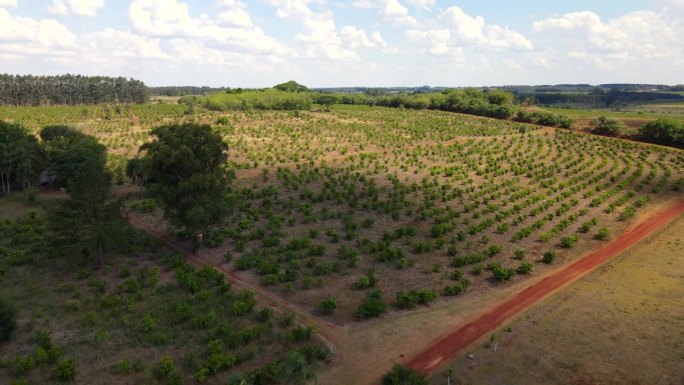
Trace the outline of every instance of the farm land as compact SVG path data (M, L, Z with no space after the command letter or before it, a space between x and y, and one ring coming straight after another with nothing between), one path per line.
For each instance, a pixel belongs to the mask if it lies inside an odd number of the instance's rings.
M494 337L474 346L465 354L448 365L446 370L432 376L430 384L445 384L448 368L452 370L452 383L461 384L500 383L515 384L543 383L566 384L679 384L684 376L684 358L682 354L682 307L684 266L681 262L684 257L684 222L680 219L653 238L651 242L644 242L549 298L493 333ZM475 359L467 358L471 353Z
M430 341L456 320L461 320L566 263L610 241L653 208L682 198L684 167L684 154L680 150L617 140L546 127L445 112L338 105L329 110L293 112L213 112L180 104L133 106L0 108L0 119L18 122L36 131L49 124L71 124L98 139L110 149L110 165L118 182L125 186L125 160L134 156L152 128L164 124L195 122L211 124L227 141L234 178L228 198L234 208L223 224L204 235L204 248L197 254L200 259L281 298L319 319L342 328L330 372L337 373L351 362L360 362L366 348L353 347L376 331L395 335L386 341ZM122 257L101 273L112 291L130 276L117 273L126 264L131 277L139 274L147 263L160 269L159 282L173 281L174 270L161 262L166 258L128 259ZM151 200L139 200L137 189L128 188L130 216L182 242L190 236L167 226ZM356 374L376 378L411 351L404 345L393 348L376 368L367 367ZM312 332L282 330L265 315L268 333L281 333L283 342L293 334ZM221 299L210 296L205 309L223 319ZM146 320L146 314L129 303L129 319ZM88 276L73 289L80 294L95 289L87 288ZM95 306L65 289L82 307ZM328 375L322 374L326 384L345 379ZM102 365L114 365L119 357L104 357ZM421 330L437 320L444 321L432 331ZM211 286L201 292L220 293L220 287ZM231 291L230 301L240 300L239 294ZM191 353L178 351L170 354L180 357ZM201 357L209 358L212 351L207 348ZM257 343L252 351L267 348ZM246 324L260 321L255 315ZM254 369L246 359L246 370Z

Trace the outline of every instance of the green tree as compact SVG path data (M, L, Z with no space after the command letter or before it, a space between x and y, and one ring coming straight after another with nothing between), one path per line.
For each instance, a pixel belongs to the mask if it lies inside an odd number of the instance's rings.
M16 178L21 184L24 192L32 188L39 177L41 172L45 169L48 163L47 154L35 137L31 135L27 135L16 143L11 155L13 159Z
M15 308L8 303L1 299L0 300L0 341L8 341L16 327L16 322L15 320L16 312Z
M50 161L57 182L65 186L70 198L59 205L49 213L49 225L53 233L52 241L53 251L63 255L81 252L83 256L97 255L100 265L104 264L104 253L116 244L117 237L121 232L120 202L111 195L111 174L107 169L107 160L106 147L98 143L96 139L79 133L68 132L68 135L58 135L51 137L49 142L59 142L47 144L53 157Z
M145 158L135 157L136 158L129 159L126 165L126 174L129 179L134 183L138 185L140 189L141 199L144 199L144 187L147 182L149 171L149 167L148 163Z
M153 141L142 146L140 150L145 151L144 160L148 164L149 170L150 189L164 210L164 216L173 225L199 235L214 225L220 223L229 209L226 193L228 191L230 178L226 168L228 146L217 133L213 132L210 126L194 124L162 126L152 130Z
M289 82L282 83L275 86L273 87L276 89L281 91L294 93L295 92L306 92L310 90L307 87L300 84L295 81L287 81Z
M28 135L27 129L19 125L0 121L0 183L2 186L2 191L8 195L11 191L11 179L17 166L17 147Z
M592 132L597 134L613 136L619 136L623 134L625 129L625 125L619 120L611 118L604 116L600 116L589 123L592 128Z
M640 127L639 134L643 139L650 142L666 144L684 145L684 123L672 118L659 118Z

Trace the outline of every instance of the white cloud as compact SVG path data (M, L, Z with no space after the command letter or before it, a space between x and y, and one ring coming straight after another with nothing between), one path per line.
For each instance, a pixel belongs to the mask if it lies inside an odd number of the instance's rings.
M376 47L374 43L370 41L364 30L360 30L353 26L343 26L340 32L342 39L348 47L353 48L363 47L364 48L371 48Z
M131 26L135 32L148 36L182 36L186 37L191 36L199 36L200 34L197 23L190 15L188 4L171 0L133 0L129 6L128 15Z
M378 14L382 19L391 23L396 26L417 26L418 24L417 20L411 16L409 10L397 0L357 0L352 2L352 6L355 7L365 9L378 9ZM434 2L430 0L416 0L412 3L422 4Z
M473 17L467 14L459 7L453 6L442 12L439 16L439 20L444 27L448 28L453 38L452 42L458 45L474 46L478 48L493 49L497 50L505 49L531 50L533 47L531 42L521 34L512 30L495 25L486 25L484 19L480 16Z
M396 25L402 25L413 26L418 24L416 19L410 16L408 9L404 6L397 0L384 0L380 12L381 17L386 20L390 21Z
M374 46L379 47L386 50L390 49L388 44L386 42L381 35L379 31L374 31L371 35L371 41L376 45Z
M253 26L252 21L248 13L238 7L237 9L230 9L220 13L217 15L217 19L220 24L229 26L236 27L248 28Z
M434 7L436 2L436 0L405 0L406 3L415 7L423 9L428 10Z
M68 30L66 26L54 20L36 20L24 17L11 15L7 10L0 8L0 51L7 53L28 54L51 56L59 56L68 55L70 51L76 47L76 36Z
M104 0L53 0L52 4L48 8L49 12L62 15L66 15L95 16L98 10L104 6Z
M276 8L276 15L283 20L299 23L303 28L303 32L295 36L296 40L306 45L306 55L311 58L337 61L360 60L359 56L352 50L345 48L343 39L336 30L334 15L328 10L315 12L309 7L309 3L323 4L324 0L267 0L268 4ZM347 30L347 38L348 40L352 31Z
M596 55L603 59L633 59L670 56L674 53L681 53L681 45L677 43L684 30L680 22L668 20L664 14L651 11L643 11L633 12L605 22L597 15L591 12L581 12L569 13L557 18L550 18L535 22L533 26L534 30L557 43L562 43L564 47L576 57L591 55Z
M16 7L18 4L17 0L0 0L0 7Z
M160 40L147 38L124 31L120 31L110 28L106 28L105 30L86 34L79 38L79 47L84 51L88 53L87 60L103 61L105 62L112 59L168 59L169 55L164 52L160 46Z
M473 17L467 14L459 7L453 6L441 12L432 28L426 29L412 29L405 31L405 35L411 40L427 47L423 51L433 57L452 62L464 63L467 50L490 52L498 52L511 50L524 51L530 51L534 48L532 42L518 32L496 25L488 25L483 18L479 16Z

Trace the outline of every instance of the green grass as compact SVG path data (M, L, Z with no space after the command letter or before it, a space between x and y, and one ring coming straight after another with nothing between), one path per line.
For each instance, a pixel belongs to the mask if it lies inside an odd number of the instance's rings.
M37 194L34 201L29 201L26 195L21 192L14 192L10 195L0 195L0 220L7 219L13 220L25 215L29 212L33 211L41 214L46 212L49 208L54 207L57 203L59 196L53 195Z
M134 383L175 383L173 379L207 378L213 383L226 383L231 376L244 376L248 384L266 384L273 373L283 373L298 356L307 363L291 376L311 374L316 362L327 355L327 350L317 344L309 330L286 322L269 310L259 308L249 292L235 290L224 282L223 275L210 268L196 269L186 264L181 257L167 258L158 246L144 237L129 240L131 249L109 259L105 267L94 271L85 267L93 263L78 257L48 259L43 252L48 245L41 240L46 235L44 221L38 215L15 222L5 220L0 227L0 296L17 307L19 326L0 354L0 378L15 380L25 379L32 383L51 383L59 362L73 360L76 366L76 382L89 384ZM49 359L45 356L44 344L35 338L39 330L51 335ZM169 357L174 364L164 376L154 369L163 357ZM272 383L289 383L285 374Z
M631 104L619 107L619 111L616 107L597 108L593 107L583 108L542 107L540 108L551 113L569 116L575 119L593 119L602 116L621 119L634 119L653 120L665 116L684 119L684 102L666 102L658 101L660 102Z

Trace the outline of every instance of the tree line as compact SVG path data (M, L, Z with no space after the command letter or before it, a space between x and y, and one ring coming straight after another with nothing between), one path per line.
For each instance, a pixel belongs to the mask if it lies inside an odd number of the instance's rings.
M93 105L105 103L146 103L149 99L149 91L147 87L142 81L120 77L89 76L73 75L44 76L0 74L0 105L21 106L66 105Z
M247 110L251 109L268 110L309 110L315 103L327 109L335 104L377 106L420 110L433 109L503 119L514 118L522 122L569 128L574 122L568 117L546 113L525 113L515 102L515 96L508 91L495 89L480 90L475 88L455 89L446 89L440 92L422 93L423 92L388 94L371 92L361 94L329 93L315 92L291 80L269 89L255 90L228 90L201 96L187 96L180 99L180 103L192 106L199 106L216 111Z

